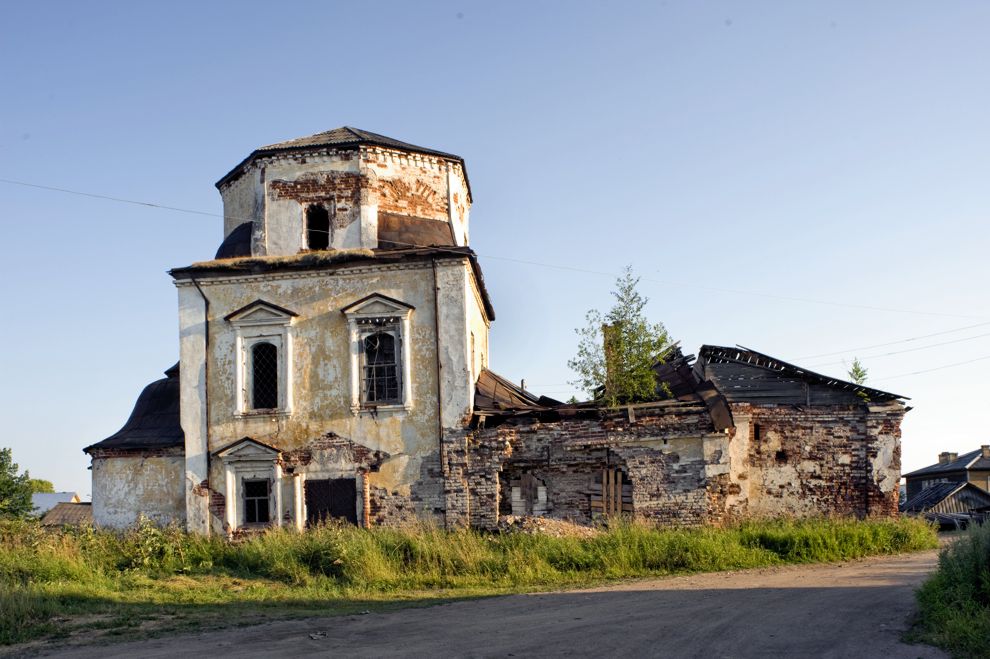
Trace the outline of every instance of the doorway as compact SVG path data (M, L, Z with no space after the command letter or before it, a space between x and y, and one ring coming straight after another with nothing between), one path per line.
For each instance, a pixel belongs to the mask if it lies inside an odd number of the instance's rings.
M343 519L350 523L357 525L357 497L356 478L339 478L337 479L318 479L305 481L305 499L307 522L307 527L335 519Z

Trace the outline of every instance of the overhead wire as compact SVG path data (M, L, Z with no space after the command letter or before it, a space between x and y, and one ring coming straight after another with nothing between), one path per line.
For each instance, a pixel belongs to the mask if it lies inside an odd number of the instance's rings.
M984 319L987 317L965 314L954 314L927 310L902 309L816 299L739 289L716 287L692 283L658 279L640 276L640 280L667 286L679 286L737 295L744 295L795 302L892 313L978 319ZM251 218L244 218L150 202L38 184L6 178L0 178L1 183L82 196L110 201L197 215L244 221L251 221ZM573 272L577 272L602 276L617 277L618 273L524 259L475 252L478 257ZM387 242L399 245L424 248L433 246L420 245L391 240Z
M990 336L989 332L984 334L931 344L903 350L893 351L881 354L873 355L866 355L857 358L864 359L875 359L923 350L936 347L969 341ZM809 364L809 368L814 368L833 365L844 364L843 360L824 363Z

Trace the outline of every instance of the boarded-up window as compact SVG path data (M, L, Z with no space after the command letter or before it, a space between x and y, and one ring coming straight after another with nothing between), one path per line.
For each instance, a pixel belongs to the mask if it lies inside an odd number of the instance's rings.
M510 481L511 491L511 504L512 514L516 516L542 516L548 511L548 505L547 488L544 483L529 473L525 473L518 479Z
M591 487L591 511L593 516L603 515L610 516L633 512L632 485L627 476L621 469L605 468L594 476L594 482Z
M312 525L329 521L333 519L343 519L353 524L357 524L357 516L356 512L357 496L356 479L352 478L305 480L305 497L307 524Z

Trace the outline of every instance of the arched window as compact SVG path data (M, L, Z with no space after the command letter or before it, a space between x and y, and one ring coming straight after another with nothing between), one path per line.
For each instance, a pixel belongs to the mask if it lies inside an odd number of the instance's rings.
M318 204L312 204L307 207L306 214L307 247L312 250L324 250L329 248L330 244L330 218L328 209L324 205Z
M253 345L251 350L252 362L252 409L274 409L279 407L278 376L278 350L274 344L266 342L260 342Z
M364 353L364 401L368 403L392 403L399 402L401 398L399 387L399 372L395 337L391 334L383 332L376 332L365 337L363 341Z

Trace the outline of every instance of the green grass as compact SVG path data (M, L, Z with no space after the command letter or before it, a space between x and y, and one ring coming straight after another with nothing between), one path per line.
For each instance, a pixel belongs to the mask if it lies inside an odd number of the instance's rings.
M942 647L958 657L990 658L990 524L980 527L974 526L944 550L939 557L939 568L918 590L919 619L911 638Z
M427 526L403 530L383 528L368 530L329 525L303 534L278 529L239 543L188 535L176 529L159 529L149 523L127 533L86 530L48 531L28 522L0 522L0 645L99 632L129 633L243 622L282 616L348 613L455 598L587 585L614 579L840 560L931 548L937 543L933 530L918 520L872 521L826 520L751 522L729 528L660 530L640 524L616 523L592 538L556 538L543 535L481 533L469 530L445 531Z

